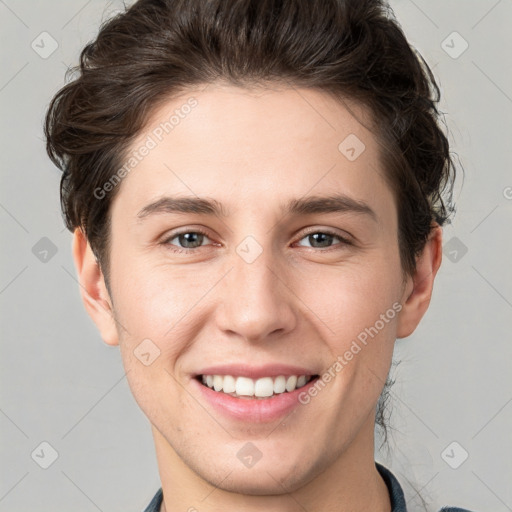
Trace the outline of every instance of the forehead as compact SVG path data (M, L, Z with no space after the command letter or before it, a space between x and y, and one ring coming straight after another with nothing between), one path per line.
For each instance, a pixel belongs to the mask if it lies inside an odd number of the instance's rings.
M131 145L125 157L127 172L114 201L129 205L131 210L143 206L144 202L166 195L206 196L232 203L234 207L243 205L244 209L261 208L262 204L251 200L256 196L265 197L269 204L273 199L296 198L311 193L342 192L357 199L362 196L373 201L388 200L391 194L384 180L378 141L369 129L369 113L360 105L347 99L343 103L324 92L312 89L288 88L254 88L250 90L228 85L210 84L183 93L158 105L144 128Z

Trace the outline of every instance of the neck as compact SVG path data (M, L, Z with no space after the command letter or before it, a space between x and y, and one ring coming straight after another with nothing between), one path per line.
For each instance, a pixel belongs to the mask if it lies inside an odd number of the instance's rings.
M207 482L196 472L187 466L158 430L152 426L164 499L160 512L188 511L193 512L222 512L232 510L280 512L356 512L370 510L377 512L391 512L391 505L387 487L375 466L373 437L374 433L373 417L346 449L328 466L310 470L313 478L289 491L286 486L288 482L280 482L278 486L283 490L270 495L245 494L229 491L222 487L224 479L220 474L217 482Z

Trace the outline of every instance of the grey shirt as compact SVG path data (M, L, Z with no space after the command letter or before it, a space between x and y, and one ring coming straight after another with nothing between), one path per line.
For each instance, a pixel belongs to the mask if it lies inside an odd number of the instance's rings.
M391 512L407 512L407 508L403 491L397 479L388 469L376 461L376 466L379 472L386 484L388 488L391 504ZM160 488L148 506L143 512L159 512L163 497L162 488ZM444 507L438 512L472 512L465 509L455 507Z

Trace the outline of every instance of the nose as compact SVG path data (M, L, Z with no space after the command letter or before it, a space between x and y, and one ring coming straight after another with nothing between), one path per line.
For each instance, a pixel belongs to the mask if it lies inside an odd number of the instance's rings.
M297 322L297 314L294 305L295 298L290 289L290 284L286 282L286 272L272 256L270 249L263 251L255 261L249 263L236 253L233 256L233 268L222 281L221 302L216 309L216 323L218 328L231 336L235 335L248 341L255 342L261 342L270 338L276 338L293 330Z

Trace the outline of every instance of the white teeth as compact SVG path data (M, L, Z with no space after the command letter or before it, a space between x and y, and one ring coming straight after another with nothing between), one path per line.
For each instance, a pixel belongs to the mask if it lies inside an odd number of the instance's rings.
M215 391L219 391L223 389L223 380L222 376L218 375L214 375L213 380L213 386Z
M272 378L268 377L264 377L266 378L261 378L256 381L254 388L254 395L258 397L268 397L273 395L274 391L274 386Z
M286 388L286 378L283 376L279 376L275 378L274 383L274 391L277 395L278 394L285 392Z
M231 393L235 392L236 388L236 383L235 378L229 375L225 375L223 381L223 391L226 393Z
M297 376L289 376L286 383L286 391L291 392L289 391L293 391L296 388L297 380Z
M265 398L270 397L275 394L281 394L285 392L290 392L305 385L311 378L304 375L298 376L294 375L287 377L281 375L275 378L267 377L260 378L256 380L245 377L234 377L230 375L203 375L201 379L204 384L218 392L223 392L235 396Z
M254 396L254 380L244 377L239 377L236 379L235 390L236 394L242 396Z
M306 381L306 377L304 376L300 376L297 381L297 388L299 388L305 385Z

